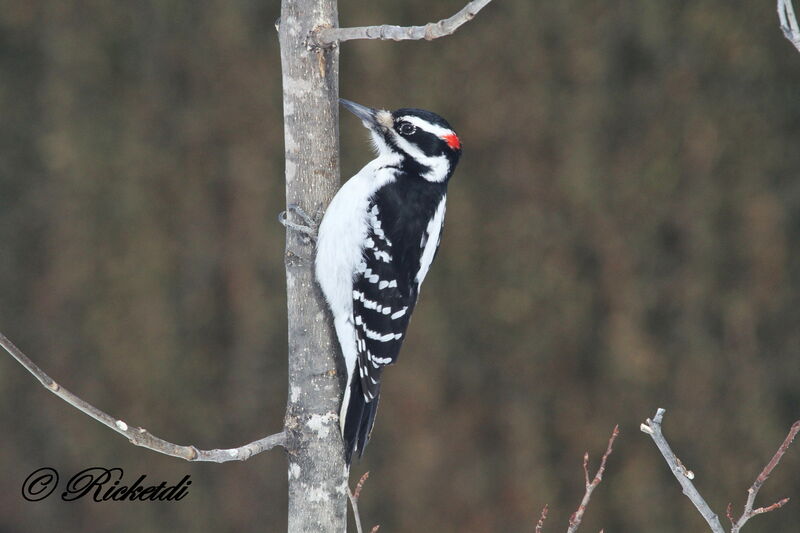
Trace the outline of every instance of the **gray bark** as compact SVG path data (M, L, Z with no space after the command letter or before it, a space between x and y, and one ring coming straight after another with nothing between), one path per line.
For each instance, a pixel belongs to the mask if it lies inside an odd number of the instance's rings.
M316 285L313 274L314 247L293 231L287 231L285 257L287 281L289 370L289 397L286 416L286 445L288 456L288 529L289 533L310 532L341 532L346 530L347 473L337 415L341 396L340 372L337 372L338 350L321 293ZM314 49L309 47L308 38L315 27L338 24L336 0L283 0L279 30L282 63L287 207L294 202L311 215L328 204L339 186L338 109L338 48Z

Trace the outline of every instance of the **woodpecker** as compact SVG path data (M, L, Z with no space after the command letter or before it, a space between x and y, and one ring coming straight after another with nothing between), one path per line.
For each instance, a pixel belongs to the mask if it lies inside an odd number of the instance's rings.
M358 118L369 131L377 156L342 186L328 207L318 230L315 274L332 314L347 371L347 381L340 412L340 426L345 446L346 462L350 464L354 451L361 456L370 437L379 401L382 373L385 367L396 362L421 286L437 253L444 223L447 186L461 154L461 141L445 119L429 111L407 108L391 111L373 109L341 98L340 103Z

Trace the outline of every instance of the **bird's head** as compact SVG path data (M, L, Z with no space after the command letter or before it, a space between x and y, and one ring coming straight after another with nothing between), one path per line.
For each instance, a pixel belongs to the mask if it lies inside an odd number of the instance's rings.
M359 118L369 131L379 156L400 157L401 162L410 173L416 174L431 182L444 182L450 178L461 155L461 142L457 135L443 118L433 112L411 108L406 108L390 111L370 108L344 99L339 99L343 106Z

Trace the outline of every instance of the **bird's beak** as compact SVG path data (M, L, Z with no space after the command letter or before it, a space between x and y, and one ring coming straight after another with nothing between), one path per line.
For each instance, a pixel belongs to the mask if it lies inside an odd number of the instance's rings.
M339 101L343 106L361 120L364 126L368 129L378 131L382 125L381 120L381 114L389 113L387 112L378 110L365 106L356 103L345 99L340 98Z

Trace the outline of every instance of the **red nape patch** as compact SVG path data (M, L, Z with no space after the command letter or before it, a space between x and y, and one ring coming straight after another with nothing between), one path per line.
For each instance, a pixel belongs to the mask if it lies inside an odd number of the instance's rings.
M461 148L461 144L459 139L456 134L452 133L454 134L449 134L442 137L447 143L450 148L456 150Z

